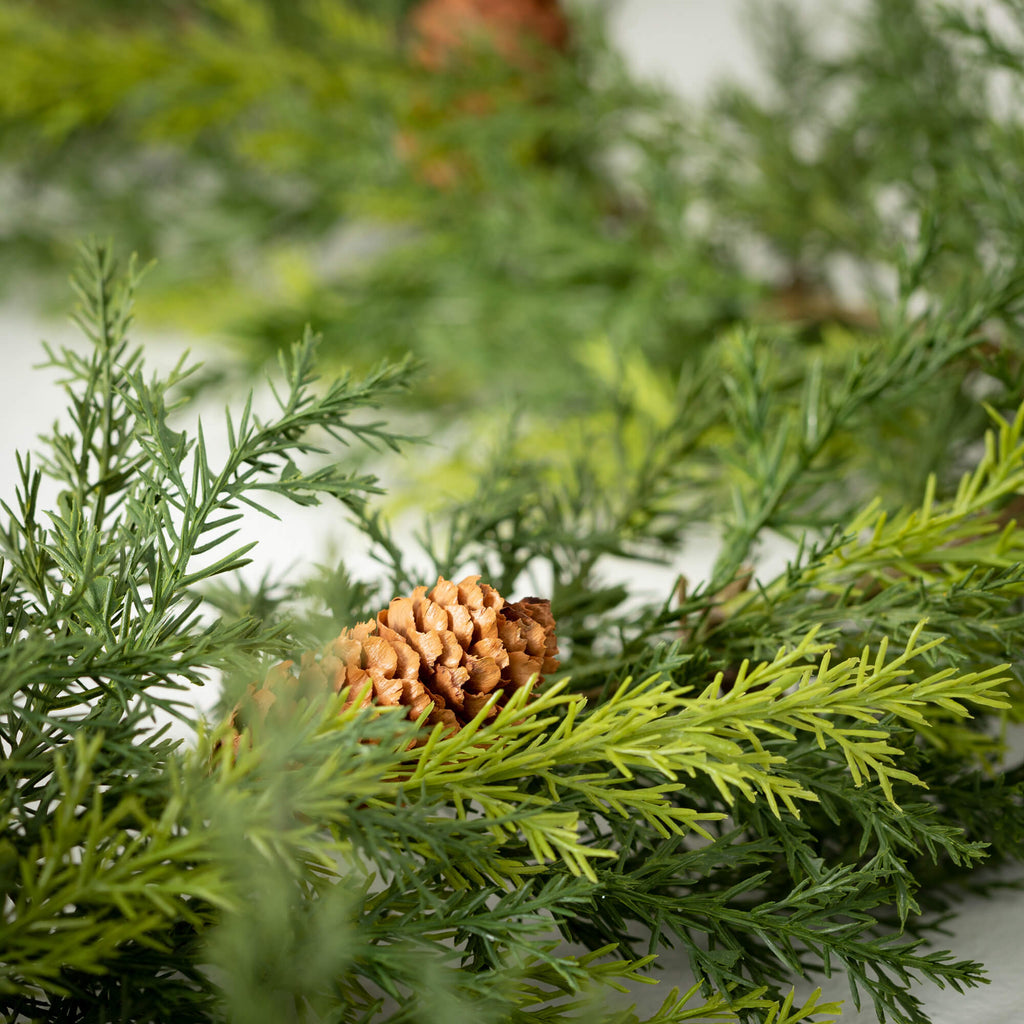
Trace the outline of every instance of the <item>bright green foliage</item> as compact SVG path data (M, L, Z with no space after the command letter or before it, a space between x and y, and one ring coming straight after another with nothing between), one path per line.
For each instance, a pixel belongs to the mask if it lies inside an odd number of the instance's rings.
M867 4L845 53L823 56L801 21L777 9L765 38L774 85L755 96L724 89L701 118L634 84L583 22L572 49L535 77L487 58L435 78L411 67L399 27L404 4L227 0L144 5L0 2L0 112L11 266L44 265L92 222L161 261L149 276L151 311L240 324L254 351L283 351L272 413L232 402L218 442L190 417L190 402L212 382L184 364L153 378L131 341L136 266L119 271L107 246L87 246L75 278L85 347L48 352L68 405L38 454L19 455L20 488L0 521L0 1013L16 1021L643 1021L609 995L657 981L666 950L688 959L698 985L671 993L647 1021L826 1022L840 1009L792 990L812 975L888 1020L925 1024L914 981L962 990L985 981L983 966L942 950L941 928L962 893L997 886L979 867L1018 867L1024 848L1024 766L1007 762L1006 731L1024 717L1024 578L1019 498L1024 488L1024 211L1019 198L1020 123L991 102L995 71L1012 94L1022 83L1020 42L983 19L912 0ZM249 682L422 582L477 571L504 593L552 596L563 674L451 737L333 697L256 731L235 755L223 721L195 721L194 688L222 683L224 714ZM310 580L239 581L250 550L241 509L266 510L267 495L331 507L355 521L382 573L363 580L342 560ZM445 505L434 466L406 469L419 546L370 500L379 487L339 445L383 456L408 440L365 410L410 401L446 412L437 422L473 439L444 475L458 495ZM307 318L328 329L330 357L363 375L320 382ZM705 579L674 579L682 550L715 547ZM832 294L837 260L865 286L851 309ZM755 242L775 256L775 271L754 282L741 256ZM418 157L453 159L462 176L438 189ZM331 264L338 230L381 249ZM631 565L664 564L661 594L632 586ZM458 103L483 91L501 100L487 118ZM522 415L508 426L494 407L523 390ZM765 562L771 544L791 544L784 569ZM377 362L411 348L427 367ZM183 745L167 737L171 717L193 737ZM998 5L1021 28L1019 2Z
M1001 769L992 725L1020 709L1019 529L994 523L1021 486L1024 413L1003 419L959 487L940 498L936 473L919 508L882 517L876 502L830 530L818 503L816 533L779 577L723 597L714 590L757 538L748 509L764 509L761 527L797 510L820 457L860 459L841 438L858 411L904 384L899 376L865 372L856 352L834 393L814 374L787 392L759 371L757 341L721 348L736 368L722 383L750 453L712 473L715 417L684 416L701 398L685 386L647 417L625 407L620 448L584 448L532 475L511 444L485 479L495 504L453 509L448 543L424 553L445 571L490 565L510 590L548 563L563 646L565 680L518 691L496 716L447 735L337 695L300 705L291 721L268 718L234 751L229 726L197 722L193 744L175 745L152 712L192 721L186 692L221 672L231 693L310 633L295 617L326 599L353 612L382 592L342 571L305 592L232 587L249 547L235 539L239 507L274 492L301 504L333 497L362 525L397 588L419 578L383 517L365 503L375 481L316 458L308 430L394 448L402 438L358 413L408 381L409 369L383 366L367 378L316 386L311 335L291 351L272 417L227 413L227 454L213 458L200 425L186 430L188 370L150 379L129 339L135 271L119 272L106 246L87 246L76 280L88 350L50 353L64 374L69 418L55 427L36 471L25 457L17 505L5 510L0 725L4 835L1 844L0 1005L11 1020L212 1021L762 1021L772 1024L835 1020L840 1008L815 994L800 1004L791 987L805 973L846 974L855 1003L865 998L890 1020L925 1022L910 983L922 979L960 990L985 979L981 965L923 945L966 874L981 863L1019 858L1024 838L1024 787L1019 768ZM733 487L743 491L713 580L677 601L631 605L626 588L599 584L604 559L665 551ZM647 1017L606 1004L607 993L658 980L658 955L672 945L687 954L699 984ZM780 488L758 462L760 422L743 411L776 401L781 422L807 422L810 393L818 401L818 433L782 434ZM908 369L923 383L970 347L954 335L939 352L921 331L899 342ZM530 505L547 481L554 485L540 519ZM43 511L44 479L60 488L52 512Z

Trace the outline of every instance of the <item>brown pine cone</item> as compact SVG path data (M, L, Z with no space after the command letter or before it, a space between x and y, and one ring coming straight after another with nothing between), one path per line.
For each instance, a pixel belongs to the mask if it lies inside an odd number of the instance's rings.
M536 50L539 43L562 51L568 43L569 27L557 0L425 0L412 11L410 21L414 42L414 57L424 67L434 70L444 67L453 57L465 54L480 45L491 47L511 65L525 69L532 67L531 50Z
M507 697L537 674L539 680L558 667L555 625L548 600L532 597L510 604L475 575L456 583L440 577L429 593L425 586L417 587L410 597L397 597L373 619L344 630L318 654L303 654L297 675L290 660L273 667L260 688L253 684L231 714L237 751L242 732L251 722L287 715L299 699L349 687L353 698L370 683L363 705L406 706L410 719L417 720L432 706L425 720L430 724L441 722L455 732L475 717L496 689L504 694L487 715L493 718Z
M570 28L557 0L424 0L413 9L408 18L409 55L414 64L433 75L449 71L486 52L493 52L517 74L518 84L509 79L498 90L473 88L455 96L447 89L442 103L426 89L407 113L394 139L395 155L412 169L417 180L442 192L479 184L480 170L477 160L463 147L436 137L436 128L458 122L492 116L496 111L538 101L544 92L543 84L554 52L567 49ZM532 155L532 145L521 152Z

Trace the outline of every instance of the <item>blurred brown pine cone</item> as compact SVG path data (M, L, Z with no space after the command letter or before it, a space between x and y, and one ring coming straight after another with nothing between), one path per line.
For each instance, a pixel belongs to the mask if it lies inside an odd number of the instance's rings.
M440 577L431 590L418 586L410 597L397 597L373 619L344 630L318 654L303 654L297 673L291 660L274 667L260 687L253 684L231 714L236 751L247 726L271 717L287 717L298 700L349 687L353 698L369 684L363 705L407 706L410 719L417 720L427 712L427 724L441 722L454 732L476 716L495 690L502 689L503 696L487 715L493 718L507 697L537 674L540 678L558 668L555 623L548 600L531 597L509 604L496 590L472 575L457 583Z
M422 66L435 70L442 68L456 56L470 52L474 46L485 46L494 50L510 64L525 69L532 65L531 50L536 51L538 44L545 44L555 49L564 49L568 43L569 27L557 0L425 0L413 10L409 21L414 41L414 57Z
M460 94L445 90L442 101L425 90L407 113L394 141L396 155L413 169L416 179L442 192L478 183L479 163L464 147L433 137L436 130L457 121L485 118L504 108L537 101L544 92L543 84L554 52L567 49L570 28L557 0L424 0L413 9L406 24L410 57L414 64L433 75L443 74L487 52L495 53L515 74L498 88L495 82L485 91L474 85Z

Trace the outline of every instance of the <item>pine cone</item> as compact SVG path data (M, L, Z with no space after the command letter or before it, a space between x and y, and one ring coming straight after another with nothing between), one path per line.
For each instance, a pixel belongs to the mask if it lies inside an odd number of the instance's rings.
M468 576L458 584L440 577L428 594L426 586L417 587L411 596L396 598L374 618L344 631L318 654L303 654L297 675L291 660L272 668L262 686L252 685L231 714L237 752L242 732L251 722L288 716L299 699L350 687L352 699L370 683L372 687L365 692L363 705L405 706L414 721L426 714L427 724L441 722L454 732L477 715L496 689L504 694L487 715L493 718L506 698L536 675L540 678L558 668L555 623L549 601L531 596L509 605L493 587L479 583L479 576Z
M557 0L425 0L411 13L410 22L415 41L414 56L424 67L434 70L444 67L455 56L464 54L476 45L483 44L491 47L512 65L526 69L532 65L530 53L540 42L560 51L568 44L569 27Z
M518 82L506 81L500 90L473 88L459 95L446 89L442 103L426 89L408 113L394 140L396 156L413 169L416 179L442 192L477 183L481 172L476 159L463 147L434 137L437 128L459 120L489 117L502 108L538 101L544 93L543 84L553 51L567 49L570 28L556 0L423 0L408 17L409 54L414 64L435 75L463 64L482 52L492 51L519 73Z

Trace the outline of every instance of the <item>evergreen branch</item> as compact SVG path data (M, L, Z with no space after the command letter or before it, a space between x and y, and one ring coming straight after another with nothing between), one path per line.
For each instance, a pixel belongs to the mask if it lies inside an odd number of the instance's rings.
M243 403L226 415L227 455L217 459L204 424L186 431L178 414L198 382L186 365L150 380L129 340L136 268L119 275L108 246L89 246L76 279L89 351L49 351L70 405L41 456L19 458L17 492L0 525L0 894L0 1014L31 1019L220 1021L434 1019L557 1021L596 1017L594 991L638 984L666 946L682 948L704 988L670 996L653 1021L810 1021L837 1008L785 995L797 975L841 970L882 1016L924 1021L911 980L963 987L983 980L978 964L921 948L984 861L1019 861L1024 827L1021 768L1000 769L1005 739L990 727L1024 709L1021 531L1008 521L1024 482L1020 344L1024 210L1012 171L1021 127L985 108L982 89L993 66L1021 70L978 15L957 22L915 0L872 5L849 55L821 58L793 18L775 19L772 92L715 100L716 139L700 139L573 26L572 57L539 74L495 61L421 74L391 21L355 2L308 10L253 0L105 17L65 0L35 12L0 0L0 35L15 58L0 87L15 236L59 251L30 198L45 188L117 222L155 252L172 221L180 250L216 254L183 269L207 296L240 266L278 259L283 244L309 265L308 300L349 358L419 346L437 369L416 400L492 410L525 382L542 382L516 437L502 437L475 494L423 543L438 568L468 564L510 593L535 573L553 599L565 672L594 702L558 683L448 736L341 694L274 713L241 735L229 722L180 751L151 713L188 718L186 692L227 669L241 689L284 653L309 591L271 579L227 602L197 593L247 560L241 513L273 494L303 505L333 495L354 515L399 592L420 582L405 544L364 501L377 482L315 461L337 443L392 448L402 437L362 413L407 380L402 367L318 388L311 335L291 351L268 418ZM642 604L608 573L615 558L676 560L688 525L723 523L719 497L732 486L736 504L711 582L683 600ZM411 226L366 273L325 272L319 243L343 214L373 208ZM836 256L878 281L892 269L900 292L873 312L843 309L827 286ZM767 585L739 568L767 530L808 538L787 572ZM334 636L374 592L341 570L317 588ZM740 271L734 238L755 239L777 256L792 288ZM263 295L243 311L260 344L285 330ZM213 182L174 199L150 168L157 157L176 184L189 172ZM975 468L954 485L982 432L981 388L996 422ZM757 319L787 321L710 345L755 308ZM892 246L910 227L918 236L891 268ZM143 187L121 199L108 167ZM710 231L697 225L691 195L710 206ZM41 504L46 476L63 492L50 511ZM422 179L439 168L455 175L444 189ZM591 952L566 954L550 928ZM132 153L136 139L159 140L160 152ZM220 251L227 234L248 258Z
M911 633L903 652L886 663L888 643L884 637L874 657L867 648L860 656L832 665L829 646L814 643L816 629L791 651L781 651L772 662L758 665L752 671L744 661L730 693L721 695L721 673L688 710L687 723L690 728L712 727L720 735L749 738L759 747L755 734L760 731L792 740L796 731L810 731L821 748L834 743L841 749L856 785L874 776L891 801L893 780L915 783L914 775L894 767L894 758L902 752L888 742L892 730L884 720L896 720L917 727L928 725L927 711L968 717L967 704L982 708L1008 708L997 688L1004 680L1006 664L956 677L952 669L944 669L916 681L911 663L942 641L917 642L925 625L922 620ZM835 723L831 715L866 724L868 728ZM817 666L806 666L807 658L822 656Z
M903 941L898 934L877 935L876 910L892 901L895 894L876 867L844 865L818 870L813 878L791 879L778 900L765 892L764 885L770 881L771 870L745 876L729 887L715 877L712 885L680 868L691 857L671 850L650 853L644 865L626 873L603 869L594 902L566 931L571 938L578 932L594 943L610 929L624 929L631 921L650 927L652 944L663 944L668 933L685 947L695 972L722 993L734 986L774 983L817 969L829 977L837 962L850 977L854 1001L859 1005L861 989L869 993L879 1013L905 1014L912 1021L922 1020L918 1000L908 989L916 976L959 989L985 982L979 963L954 960L947 952L922 953L920 941Z
M746 483L733 488L735 522L728 531L712 577L712 586L723 586L733 578L763 528L785 526L785 507L800 499L798 487L829 445L883 394L891 401L906 390L924 386L978 342L978 332L989 317L1018 301L1024 292L1024 279L1014 270L1007 279L993 284L971 304L961 296L911 317L904 307L883 358L861 356L849 364L841 381L830 390L823 389L821 368L812 366L805 377L798 409L780 408L778 387L768 370L766 356L752 333L740 336L733 345L732 372L725 379L729 413L738 438L733 460ZM949 308L956 308L961 315L954 325L949 324ZM1005 440L1019 439L1020 429L1007 428ZM913 290L913 281L903 284L904 300ZM960 500L969 500L972 492L964 494ZM918 261L929 259L928 251Z
M74 434L55 429L41 472L20 459L21 487L1 536L7 555L0 592L5 628L0 654L0 755L4 769L0 806L6 825L4 886L8 897L0 932L0 989L14 1016L59 1008L73 1017L132 975L140 975L131 994L119 997L123 1006L165 998L156 991L164 957L195 956L199 932L242 900L229 874L221 830L209 827L232 803L195 761L182 777L172 743L149 719L155 709L192 721L191 706L174 695L283 643L285 627L244 618L229 623L209 617L192 587L207 576L237 567L249 545L226 555L209 554L232 536L236 505L265 490L310 505L324 492L352 504L373 482L333 466L301 473L291 459L322 450L305 436L316 425L335 438L396 445L401 437L378 424L353 422L351 416L406 380L409 366L380 368L361 382L341 379L318 396L313 390L315 339L309 334L284 364L288 385L277 418L265 424L245 409L239 422L228 421L229 451L223 470L212 470L201 425L194 440L169 424L178 403L171 392L189 373L182 362L168 377L144 380L141 353L127 344L135 274L119 277L108 247L93 245L84 249L79 281L82 326L92 344L91 358L66 349L49 357L65 374ZM274 864L275 851L286 851L295 865L332 867L336 841L317 837L324 824L283 837L254 828L253 841ZM213 987L190 962L166 986L166 1000L182 1007L213 1006ZM65 485L57 507L44 527L36 504L44 472Z
M180 363L165 380L144 381L140 350L129 351L126 341L135 277L119 278L108 247L95 245L83 251L79 288L83 303L81 322L95 348L91 361L67 349L50 360L69 375L66 388L72 403L71 413L84 446L79 454L58 429L50 441L54 456L42 469L67 485L48 531L39 521L35 506L41 475L24 461L18 511L5 507L10 522L1 536L17 584L26 587L36 603L64 628L92 630L111 644L160 645L168 637L196 625L193 588L202 581L245 565L249 544L212 557L210 553L233 537L240 502L263 508L252 496L255 492L274 493L303 505L315 504L324 493L358 508L365 492L375 490L373 478L346 473L339 465L301 472L293 459L324 451L304 435L316 426L335 438L396 446L403 438L376 423L354 423L353 414L407 381L411 365L380 366L360 382L340 378L321 397L313 394L316 338L308 333L282 364L289 390L279 399L280 416L266 424L252 414L248 402L237 423L226 417L230 451L221 470L211 468L201 423L195 440L169 426L169 416L178 404L166 394L191 372ZM116 493L118 505L111 507L107 498Z
M641 1017L631 1008L595 1017L592 1001L586 998L551 1004L553 991L576 995L578 990L550 968L544 973L531 964L527 964L529 983L523 983L517 996L522 1000L515 1019L526 1024L545 1024L557 1012L559 1020L575 1021L596 1020L603 1024L730 1024L747 1020L753 1011L766 1011L758 1014L764 1024L796 1024L813 1020L822 1024L831 1024L836 1017L821 1018L821 1014L839 1014L841 1005L833 1002L821 1003L821 989L814 990L801 1006L795 1006L795 993L791 990L781 1002L764 996L766 989L762 988L731 999L729 993L717 993L710 998L700 999L700 983L695 984L684 993L674 987L653 1016ZM623 992L622 980L649 982L653 980L637 972L655 958L649 957L634 961L617 961L595 964L596 958L611 951L608 946L579 958L579 965L588 969L590 984L600 983ZM541 1004L533 1011L528 1000Z
M58 800L49 822L32 844L19 854L17 879L7 878L10 901L0 928L0 944L3 950L0 991L13 996L27 988L67 995L61 976L65 970L95 972L132 941L150 942L149 936L181 919L196 925L201 920L193 901L224 907L223 878L219 867L204 857L205 840L200 833L176 835L176 816L182 792L172 792L160 818L151 819L137 798L126 796L110 807L96 784L94 767L103 742L102 734L90 739L80 730L70 747L71 761L58 751L53 766ZM20 845L22 829L8 819L8 835ZM192 870L183 873L181 865L192 862Z
M148 460L150 494L159 494L164 499L155 509L169 543L163 559L170 571L154 582L154 611L159 614L178 594L215 575L240 568L251 545L238 548L196 571L187 571L193 557L228 539L234 531L220 534L200 545L203 536L236 522L238 516L231 511L241 502L274 515L248 495L257 492L277 494L301 505L319 504L318 494L328 494L355 508L361 507L362 494L376 490L372 477L351 475L336 465L301 473L291 456L321 453L323 449L303 437L315 425L340 440L346 433L371 445L378 440L394 448L403 438L375 424L354 424L350 417L357 408L374 403L382 392L405 385L410 365L381 366L357 386L344 377L335 382L321 398L311 394L316 337L309 332L281 364L290 388L286 395L278 398L282 416L265 424L251 414L251 397L236 424L228 413L227 428L231 451L221 470L211 469L201 426L194 443L169 429L161 390L145 384L140 375L131 377L134 394L128 401L143 427L138 438ZM180 467L188 453L194 462L191 480L186 480ZM132 508L138 517L147 513L145 504Z
M1018 566L1024 553L1024 536L1014 521L1002 522L996 512L1007 498L1024 490L1024 405L1019 406L1012 421L1003 419L992 409L989 414L998 421L998 434L986 431L983 456L973 471L963 474L953 499L936 504L934 475L930 480L920 509L904 511L890 519L875 500L846 527L846 536L858 538L841 546L806 574L808 584L835 588L843 578L869 573L884 585L886 575L877 573L880 567L894 568L902 575L929 581L941 573L946 585L959 583L967 573L977 573L983 568L1004 569Z
M929 708L960 716L968 715L967 706L1005 707L993 692L1000 681L993 670L956 677L947 669L908 685L912 662L936 643L917 643L922 623L901 654L886 663L887 645L832 666L827 647L815 644L813 632L792 650L752 670L745 663L730 694L720 695L720 677L698 699L685 699L666 681L622 686L614 696L583 716L584 700L552 687L528 704L515 694L489 727L487 744L477 746L473 726L446 740L438 727L416 757L415 771L401 784L408 789L444 789L462 817L474 803L493 821L496 836L507 833L501 822L526 812L517 822L534 858L541 863L561 857L571 872L595 878L588 859L609 855L605 849L578 846L576 813L529 812L539 797L514 780L537 780L546 786L550 800L576 794L602 811L637 816L665 835L692 829L710 838L699 822L720 818L669 804L666 798L685 789L678 776L706 775L729 803L735 790L752 800L759 791L777 814L781 804L798 816L797 800L816 800L814 793L787 776L784 758L771 754L758 737L759 733L792 739L799 730L811 733L822 748L832 744L841 751L857 786L874 776L890 801L894 781L919 782L913 775L894 766L900 750L889 742L892 730L882 724L890 719L921 725ZM627 786L637 769L671 781L652 788ZM602 782L572 769L589 764L604 765ZM816 668L805 663L814 654L823 655ZM562 713L556 722L549 717L557 707ZM845 725L842 718L868 724ZM619 775L608 778L608 765Z
M529 813L540 799L520 780L543 779L550 792L577 792L600 809L639 814L661 832L704 831L699 821L719 818L667 803L666 796L683 788L677 774L702 770L751 792L756 784L796 809L793 800L807 794L784 778L768 774L768 755L731 750L737 758L729 763L710 762L705 752L672 737L673 714L680 702L668 683L651 681L633 689L627 682L613 698L580 717L585 698L563 694L564 685L550 688L528 704L525 689L512 695L488 729L486 742L473 742L478 727L469 726L447 740L437 729L416 757L415 769L403 786L412 790L424 786L445 791L461 816L475 803L497 821L514 816L535 857L542 862L560 856L572 873L594 878L589 859L614 855L603 849L582 846L576 833L577 814ZM574 774L564 778L560 771L593 763L614 768L622 777L597 786ZM643 767L672 780L652 792L631 787L632 769ZM556 723L550 716L557 708L562 713ZM505 828L496 823L496 833L505 834Z

